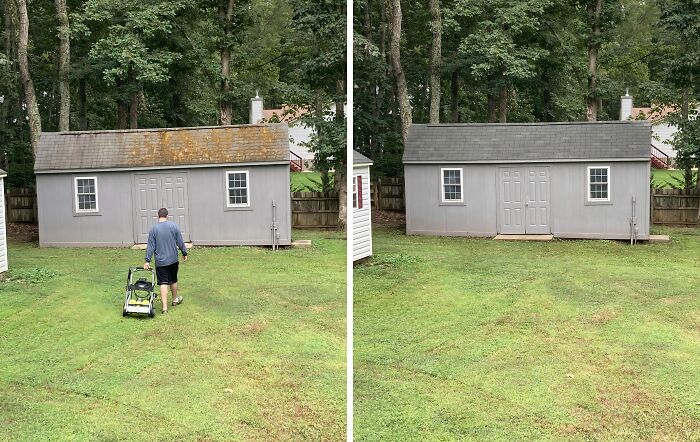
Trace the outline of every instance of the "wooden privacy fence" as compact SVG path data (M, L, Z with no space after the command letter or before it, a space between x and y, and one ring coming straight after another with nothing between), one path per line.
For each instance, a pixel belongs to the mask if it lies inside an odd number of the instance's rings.
M684 225L693 226L697 225L698 209L700 201L700 195L696 189L687 192L682 189L657 189L651 188L651 222L655 224Z
M372 182L371 194L372 200L372 208L378 210L405 211L404 188L404 179L400 177L399 178L391 177L392 178L385 177Z
M35 189L30 187L25 187L21 188L8 188L5 195L5 199L7 208L7 222L12 223L29 223L36 224L38 220L37 211L37 201Z
M302 229L327 228L337 228L338 224L339 210L339 197L337 192L291 192L292 210L292 227Z

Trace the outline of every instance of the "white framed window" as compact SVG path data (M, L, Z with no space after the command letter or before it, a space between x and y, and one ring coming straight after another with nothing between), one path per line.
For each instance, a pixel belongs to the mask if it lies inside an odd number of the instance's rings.
M353 176L352 187L353 185L352 191L353 203L353 208L358 208L358 191L357 180L357 176Z
M227 207L250 207L249 171L226 171L227 195Z
M96 177L74 177L75 207L75 213L94 213L99 211L98 200L98 194L97 181Z
M462 168L441 168L441 188L442 202L463 202L463 191Z
M588 166L587 170L588 196L588 200L594 202L598 201L602 202L606 202L610 201L610 166Z

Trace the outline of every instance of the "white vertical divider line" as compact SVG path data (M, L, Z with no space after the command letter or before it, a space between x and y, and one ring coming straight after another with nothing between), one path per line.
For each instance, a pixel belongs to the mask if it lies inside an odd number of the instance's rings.
M347 246L346 258L347 262L347 275L346 328L347 381L346 432L348 442L353 442L353 340L353 260L352 256L353 230L352 187L353 165L352 143L353 137L353 93L354 89L353 74L353 0L346 0L346 90L347 110L346 114L347 140L346 144L347 164L347 171L346 176L347 180L346 205L348 212L346 228Z

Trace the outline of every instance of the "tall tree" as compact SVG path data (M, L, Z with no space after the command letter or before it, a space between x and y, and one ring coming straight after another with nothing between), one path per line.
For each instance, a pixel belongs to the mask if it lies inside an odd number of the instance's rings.
M440 0L428 0L431 17L431 26L432 36L430 60L430 123L440 123L441 82L440 80L441 72L441 55L442 33L442 27L440 7Z
M505 0L479 0L470 6L463 14L475 21L472 32L461 40L459 51L472 62L470 66L470 74L475 80L486 84L487 114L489 122L506 122L509 109L509 96L515 81L528 81L536 76L537 62L547 55L547 50L537 45L535 37L541 32L542 19L547 8L551 6L552 0L527 0L516 2Z
M59 131L70 131L70 85L69 81L70 69L70 31L66 0L55 0L56 13L59 24L58 32L59 40L59 58L58 81L60 101L59 114Z
M19 27L18 31L17 48L17 55L21 80L24 92L24 99L28 114L30 140L33 154L35 154L41 134L41 117L39 111L36 95L29 67L28 54L29 24L29 20L26 0L15 0L16 9Z
M586 10L590 29L587 41L588 67L588 89L586 101L587 113L587 121L596 121L598 112L598 93L597 72L598 54L601 44L601 19L604 1L602 0L589 1L586 6Z
M188 0L173 1L157 0L146 2L135 0L85 0L83 11L75 15L73 26L79 34L90 38L89 61L101 69L102 78L108 86L117 86L116 97L119 128L125 128L128 122L133 129L138 126L139 107L144 86L166 83L170 75L169 66L181 57L180 53L168 47L167 42L175 27L177 17L186 7L193 7Z
M223 37L220 49L221 77L220 86L220 112L219 119L221 125L227 125L231 124L232 118L232 107L230 93L230 84L231 42L235 0L226 0L219 5L219 17L223 27Z
M401 137L404 144L406 144L408 131L412 123L412 110L409 97L405 74L401 62L402 13L401 4L401 0L391 0L392 4L392 14L391 39L389 57L391 61L392 71L396 84L396 92L401 123Z

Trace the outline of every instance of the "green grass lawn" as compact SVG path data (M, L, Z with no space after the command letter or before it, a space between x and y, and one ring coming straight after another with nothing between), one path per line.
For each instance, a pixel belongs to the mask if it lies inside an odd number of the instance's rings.
M671 188L674 186L678 186L676 179L683 179L683 170L667 170L653 169L652 167L652 179L654 183L657 188ZM694 172L694 175L697 175L697 172Z
M321 182L321 177L320 173L316 172L291 172L291 187L292 191L310 191L321 192L322 188L320 184Z
M660 229L672 235L673 243L631 246L623 242L601 241L509 242L479 239L404 236L400 231L375 228L374 258L354 270L355 439L364 441L455 440L570 440L687 441L700 439L700 230Z
M313 240L313 248L278 250L248 247L192 249L189 261L180 267L180 290L186 301L166 315L157 314L154 319L121 316L127 267L142 264L144 252L125 249L39 249L32 243L9 242L10 278L0 283L0 440L144 440L211 441L228 440L340 440L345 438L345 242L339 234L303 231L294 236Z

